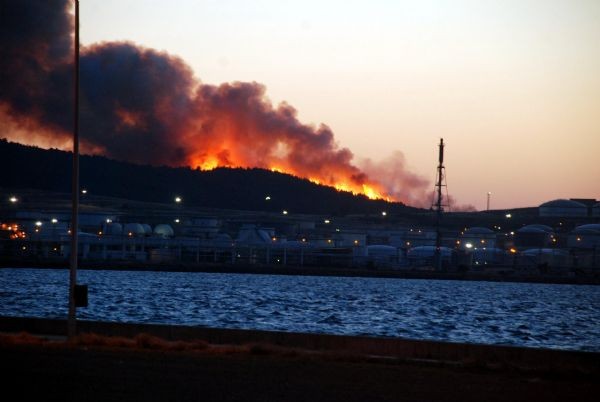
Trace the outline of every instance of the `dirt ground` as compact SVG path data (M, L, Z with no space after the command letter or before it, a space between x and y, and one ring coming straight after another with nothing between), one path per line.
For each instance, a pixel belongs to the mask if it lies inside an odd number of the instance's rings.
M523 371L514 369L451 365L428 362L411 362L389 359L370 359L300 351L285 352L259 347L213 348L203 344L194 349L161 348L146 341L143 347L127 345L99 345L59 341L45 342L33 340L13 342L0 338L0 369L2 392L4 396L15 395L2 400L74 401L344 401L595 401L600 392L600 382L597 373Z

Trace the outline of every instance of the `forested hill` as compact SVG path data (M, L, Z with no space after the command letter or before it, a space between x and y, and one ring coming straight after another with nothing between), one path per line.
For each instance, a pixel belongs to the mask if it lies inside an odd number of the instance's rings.
M209 171L203 171L181 168L146 166L117 161L103 157L82 155L80 165L80 186L94 194L150 202L172 203L176 195L183 197L186 205L228 209L263 211L278 211L287 210L291 212L339 215L373 213L384 210L397 213L406 212L413 209L400 203L390 203L380 200L370 200L364 196L357 196L292 176L262 169L220 168ZM53 149L49 150L19 144L0 139L0 187L15 189L24 188L60 192L71 192L72 153Z

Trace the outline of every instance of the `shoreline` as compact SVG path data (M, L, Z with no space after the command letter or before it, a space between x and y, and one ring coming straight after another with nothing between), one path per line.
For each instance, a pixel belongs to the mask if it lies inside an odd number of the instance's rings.
M597 378L600 373L600 353L485 345L454 344L441 342L236 330L195 327L78 321L79 336L71 340L65 339L66 320L52 320L0 317L0 366L5 382L5 392L15 392L26 399L47 400L135 400L158 401L170 400L277 401L369 401L532 401L595 400L600 388Z
M194 341L200 339L210 344L241 345L251 343L273 345L280 347L314 351L351 353L357 356L374 356L412 360L424 360L450 362L457 362L467 359L471 361L490 362L501 362L514 366L551 368L572 367L578 364L589 370L600 371L600 351L571 350L522 346L456 342L394 337L324 334L318 333L247 329L222 328L174 324L134 323L86 320L77 319L77 335L91 334L132 338L140 334L147 334L168 341ZM0 332L11 333L24 332L35 334L67 338L67 320L13 316L0 316Z
M458 272L440 272L425 270L403 270L327 267L307 267L275 265L267 265L192 263L153 263L129 261L80 261L78 269L83 270L143 271L158 272L218 273L245 274L282 275L353 277L400 279L481 281L494 282L587 285L600 285L600 270L596 273L581 273L573 276L544 274L535 275L517 274L511 271L512 267L499 268L496 272L478 272L474 271ZM0 268L68 269L68 261L62 260L5 260L0 260Z

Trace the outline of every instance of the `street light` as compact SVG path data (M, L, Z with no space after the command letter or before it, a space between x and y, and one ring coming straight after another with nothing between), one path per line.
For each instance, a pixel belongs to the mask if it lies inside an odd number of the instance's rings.
M182 198L178 196L176 196L174 200L175 202L179 204L180 203L182 202Z
M13 204L18 202L18 198L14 196L11 196L9 199L10 202L13 203Z

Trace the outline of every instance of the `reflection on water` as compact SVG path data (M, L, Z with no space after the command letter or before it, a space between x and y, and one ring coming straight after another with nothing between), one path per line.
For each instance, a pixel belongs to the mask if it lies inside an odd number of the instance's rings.
M395 337L580 350L600 351L600 287L595 286L366 278L350 278L227 274L114 271L79 271L79 282L89 285L89 308L78 309L78 318L83 319L125 322L163 323L216 327ZM57 318L65 318L67 314L68 270L0 269L0 315Z

